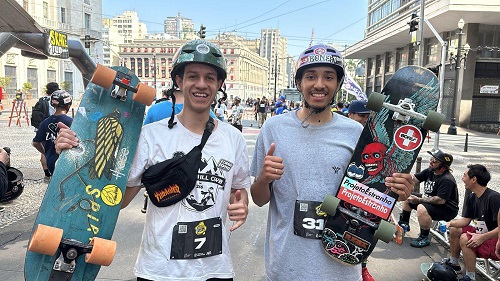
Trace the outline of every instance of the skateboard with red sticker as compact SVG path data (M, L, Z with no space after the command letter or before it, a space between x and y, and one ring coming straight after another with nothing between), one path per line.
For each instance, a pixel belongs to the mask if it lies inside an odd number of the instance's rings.
M55 170L45 194L35 221L25 260L24 272L25 280L95 280L101 265L109 265L113 259L117 244L110 240L114 231L126 186L127 178L137 146L145 110L145 105L150 105L155 97L155 89L139 82L138 77L127 68L120 66L110 68L99 65L86 89L74 118L71 128L79 139L79 146L62 152L56 164Z
M397 70L386 84L381 93L372 93L369 97L366 107L372 111L359 139L343 179L335 196L330 194L326 196L320 208L327 214L322 235L322 242L325 252L334 259L346 264L354 265L363 262L371 253L379 239L387 243L392 239L395 232L395 226L389 222L391 213L397 201L398 196L385 186L385 178L395 173L409 173L418 155L428 130L438 131L444 119L444 115L435 111L439 100L439 85L437 77L429 70L418 66L408 66Z

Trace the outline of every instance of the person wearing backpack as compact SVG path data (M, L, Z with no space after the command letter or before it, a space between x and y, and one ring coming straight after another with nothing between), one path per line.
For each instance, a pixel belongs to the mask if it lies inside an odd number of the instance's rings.
M55 109L55 113L44 120L40 125L33 140L32 145L41 153L45 155L47 165L50 175L52 175L54 171L56 161L59 156L55 150L54 142L59 132L57 125L59 121L70 127L72 123L73 119L67 115L72 103L72 96L67 92L63 90L58 90L52 93L50 102Z
M55 113L55 108L51 106L50 102L50 98L53 92L59 90L59 85L55 82L49 82L46 86L46 96L40 98L37 102L32 108L31 125L35 127L35 131L36 133L40 125L44 120ZM46 159L44 153L41 153L41 157L40 160L42 167L44 171L45 179L46 180L50 179L51 175L47 166Z

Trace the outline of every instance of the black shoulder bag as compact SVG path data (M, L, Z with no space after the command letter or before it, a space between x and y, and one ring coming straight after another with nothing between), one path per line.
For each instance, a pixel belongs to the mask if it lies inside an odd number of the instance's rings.
M193 189L198 179L198 173L200 165L203 148L212 132L215 125L212 116L208 121L200 144L192 149L188 154L172 158L156 164L148 168L144 173L142 177L142 182L146 189L149 197L153 204L159 207L164 207L172 205L178 202L187 196Z

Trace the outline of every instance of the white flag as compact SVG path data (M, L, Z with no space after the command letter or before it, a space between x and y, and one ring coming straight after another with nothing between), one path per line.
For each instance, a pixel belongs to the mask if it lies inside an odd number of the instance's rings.
M355 96L357 100L364 100L366 101L368 99L366 95L362 90L360 86L354 81L350 75L346 72L344 77L344 81L342 87L342 89Z

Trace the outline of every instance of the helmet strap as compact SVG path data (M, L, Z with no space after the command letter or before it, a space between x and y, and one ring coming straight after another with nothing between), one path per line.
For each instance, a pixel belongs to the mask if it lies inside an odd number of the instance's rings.
M175 110L175 106L176 98L174 94L175 90L174 86L172 86L172 88L167 91L167 98L170 97L171 97L172 101L172 111L171 116L168 122L168 128L170 129L174 128L172 127L178 123L176 122L174 122Z

